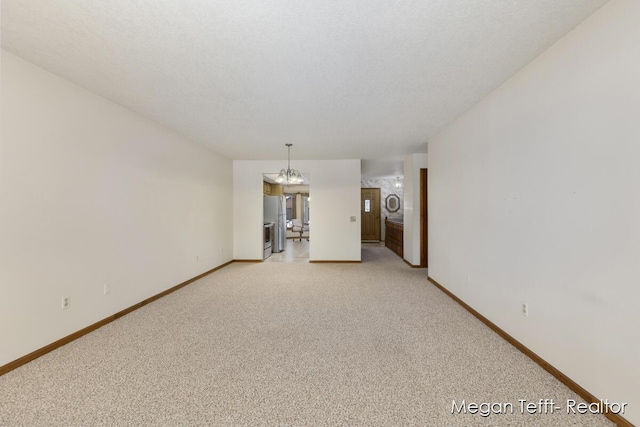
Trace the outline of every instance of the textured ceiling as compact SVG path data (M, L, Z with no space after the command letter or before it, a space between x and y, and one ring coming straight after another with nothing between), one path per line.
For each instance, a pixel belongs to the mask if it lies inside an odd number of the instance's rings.
M323 159L346 158L377 159L373 167L381 168L380 160L426 151L426 141L604 4L604 0L172 0L2 0L2 44L5 49L90 90L165 125L232 159L286 159L285 143L293 142L292 159Z

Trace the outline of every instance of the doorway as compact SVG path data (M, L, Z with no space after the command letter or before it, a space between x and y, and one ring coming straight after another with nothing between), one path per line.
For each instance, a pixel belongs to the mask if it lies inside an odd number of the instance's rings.
M361 188L361 241L380 241L380 230L381 226L380 219L380 188Z
M273 262L309 262L310 254L310 186L308 174L302 174L304 181L299 184L278 183L276 180L279 174L275 173L263 173L263 206L265 227L270 224L279 230L279 236L273 236L273 241L277 240L279 244L277 252L273 250L273 244L270 252L265 249L264 261Z

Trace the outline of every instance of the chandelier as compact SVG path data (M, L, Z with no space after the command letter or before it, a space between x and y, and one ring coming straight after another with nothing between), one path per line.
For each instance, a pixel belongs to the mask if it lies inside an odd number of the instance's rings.
M279 174L275 181L280 184L302 184L304 181L304 179L298 170L290 169L290 147L293 145L290 143L285 144L288 148L288 164L287 169L281 169Z

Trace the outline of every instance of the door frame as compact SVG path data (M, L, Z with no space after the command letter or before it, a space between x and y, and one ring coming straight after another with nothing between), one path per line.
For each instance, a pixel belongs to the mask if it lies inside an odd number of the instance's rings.
M428 268L428 168L421 168L420 171L420 268Z

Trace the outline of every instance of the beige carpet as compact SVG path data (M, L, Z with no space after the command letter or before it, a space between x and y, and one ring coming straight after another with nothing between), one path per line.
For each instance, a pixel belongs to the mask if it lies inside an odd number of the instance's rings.
M517 400L552 398L560 404L577 396L426 281L426 270L412 269L384 247L365 246L362 264L235 263L37 360L0 377L0 426L224 426L247 425L293 426L351 425L382 426L410 425L431 426L599 426L612 425L601 415L567 415L565 410L539 415L522 415ZM515 411L510 415L451 414L452 400L480 402L513 402Z

